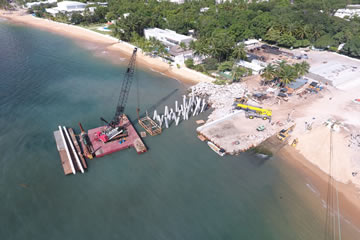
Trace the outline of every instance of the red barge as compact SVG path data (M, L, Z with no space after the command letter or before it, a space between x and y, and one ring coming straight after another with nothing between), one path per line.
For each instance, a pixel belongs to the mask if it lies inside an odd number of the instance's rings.
M107 126L103 126L96 128L88 130L88 135L91 143L94 150L95 157L102 157L109 154L125 149L132 147L134 147L138 154L143 153L147 151L146 147L139 136L128 117L124 114L119 122L123 128L125 128L127 133L127 137L120 137L119 139L104 143L98 136L98 132L104 131ZM120 127L119 123L116 127Z

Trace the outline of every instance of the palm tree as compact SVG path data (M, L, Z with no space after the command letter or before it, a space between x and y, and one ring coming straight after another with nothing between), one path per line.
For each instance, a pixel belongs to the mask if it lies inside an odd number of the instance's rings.
M276 69L274 65L272 64L268 64L263 70L261 76L262 77L265 79L265 82L272 81L276 76Z
M194 52L194 54L199 56L200 55L208 55L208 49L205 42L203 40L199 40L197 41L191 41L189 46Z
M286 86L288 84L294 81L297 77L297 73L294 66L289 65L286 64L281 67L278 68L278 76L280 80L281 83Z
M280 70L286 67L287 66L287 62L284 60L282 60L282 61L278 63L277 71L278 70Z
M186 51L187 50L187 46L184 42L180 42L179 46L184 50Z
M308 62L304 61L303 60L300 64L300 70L299 72L300 76L307 75L305 74L309 73L310 65Z
M232 82L239 82L243 76L245 73L246 75L247 70L245 68L241 67L234 67L232 71Z
M220 39L216 36L211 36L208 40L209 49L208 50L210 55L215 58L218 59L219 62L221 62L224 52L226 52L226 48L224 44L222 43L222 39Z
M294 33L294 34L296 38L301 40L305 39L307 35L306 30L304 26L305 25L298 25Z
M294 23L290 22L285 28L285 30L286 28L285 33L287 33L292 36L296 34L295 33L297 29L297 25Z
M303 76L309 72L310 65L306 62L304 61L300 63L296 63L294 66L294 68L296 72L298 77Z
M232 54L233 58L234 56L235 61L238 61L239 59L243 60L247 60L247 55L245 49L244 44L238 44L240 45L236 45Z

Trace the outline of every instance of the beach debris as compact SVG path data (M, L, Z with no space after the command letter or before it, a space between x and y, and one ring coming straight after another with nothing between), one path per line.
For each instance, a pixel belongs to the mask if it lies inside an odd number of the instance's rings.
M203 120L198 120L195 122L199 125L204 124L206 122Z
M234 103L234 99L244 97L249 91L244 83L235 83L228 85L218 85L211 83L202 82L190 87L190 92L189 96L195 96L194 100L198 105L198 98L203 99L200 105L200 112L202 112L206 109L205 98L207 101L207 103L215 110L210 114L208 122L209 121L215 120L230 113L234 112L233 103ZM199 109L196 110L199 111Z
M202 141L205 141L206 139L203 135L199 134L197 137Z

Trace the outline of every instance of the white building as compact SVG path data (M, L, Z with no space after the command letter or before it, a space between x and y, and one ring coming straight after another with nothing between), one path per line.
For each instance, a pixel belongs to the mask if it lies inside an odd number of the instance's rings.
M57 7L45 9L45 11L55 16L56 14L60 12L62 13L81 12L85 11L87 4L81 2L71 1L63 1L57 3Z
M352 8L346 8L344 9L338 9L334 15L334 16L342 18L346 17L351 18L355 17L356 15L359 16L360 16L360 9L356 8L350 9Z
M216 0L216 4L220 4L224 3L228 1L228 2L232 2L232 0Z
M71 1L62 1L57 3L58 9L60 11L70 12L79 11L84 11L87 4L81 2Z
M236 64L239 66L241 66L252 70L254 74L258 74L266 67L266 63L261 61L255 60L253 60L250 62L242 60L241 60Z
M180 65L184 64L185 60L192 58L193 58L193 51L191 50L185 50L180 47L176 45L177 46L172 46L169 51L171 58L175 63Z
M96 5L105 7L109 5L108 4L107 2L87 2L87 5L90 5L95 4Z
M159 2L166 1L179 4L182 4L186 1L184 0L156 0Z
M246 47L251 46L257 45L260 44L260 41L256 39L250 39L245 41L244 40L244 44Z
M211 8L207 7L203 7L205 8L201 8L200 11L202 13L206 12Z
M250 39L242 42L239 42L238 45L240 44L244 44L244 46L247 50L251 50L257 48L261 46L261 41L260 43L261 38L260 40L254 39Z
M182 43L188 44L195 39L190 36L188 36L176 33L177 32L168 29L162 30L164 29L154 28L149 28L144 30L144 34L146 39L149 40L150 38L154 38L162 42L164 45L169 46L173 46L178 45Z
M169 49L169 53L171 57L175 64L183 65L186 59L193 59L194 65L196 65L201 64L206 57L205 56L195 55L194 54L192 50L185 50L183 49L179 46L174 46Z

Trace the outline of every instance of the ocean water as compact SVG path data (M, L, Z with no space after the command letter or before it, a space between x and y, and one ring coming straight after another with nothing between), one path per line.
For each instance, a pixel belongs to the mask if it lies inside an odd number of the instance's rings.
M269 240L313 240L324 239L325 211L317 189L306 177L284 161L275 158L263 159L249 153L221 158L209 149L206 144L196 138L195 118L165 130L162 135L144 139L150 151L138 156L133 148L101 158L88 161L89 169L85 174L64 176L53 135L59 124L74 128L79 133L77 125L80 121L86 129L101 125L99 118L111 119L114 114L126 61L119 65L107 60L105 51L102 57L65 37L26 27L0 22L0 239L53 239L148 239L161 240L190 239L203 240L234 239ZM178 81L144 69L137 69L136 78L139 84L141 113L155 106L159 109L165 104L171 104L186 92L186 86ZM136 118L136 81L134 83L127 107L126 112L132 119ZM360 239L360 233L349 223L343 223L346 239ZM159 100L170 95L164 103Z

